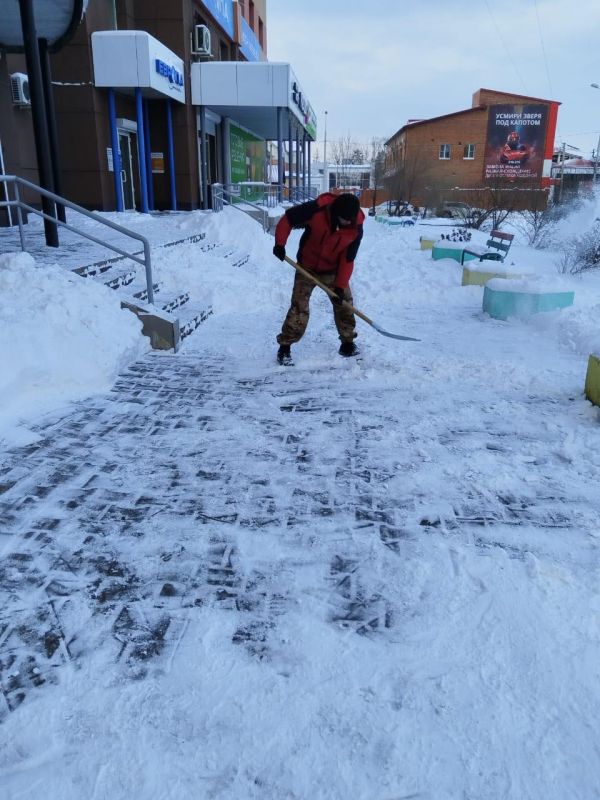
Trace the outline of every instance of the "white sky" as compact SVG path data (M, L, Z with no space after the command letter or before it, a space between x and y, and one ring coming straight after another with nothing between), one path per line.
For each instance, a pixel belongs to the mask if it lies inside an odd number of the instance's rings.
M376 136L390 136L410 118L427 118L471 107L472 93L482 87L561 101L556 144L565 141L589 156L597 144L600 128L600 90L589 87L592 82L600 83L600 0L579 0L578 4L564 0L477 0L412 0L371 0L367 3L356 0L267 0L268 60L290 62L317 116L319 147L322 151L325 109L327 113L327 140L350 134L361 144Z

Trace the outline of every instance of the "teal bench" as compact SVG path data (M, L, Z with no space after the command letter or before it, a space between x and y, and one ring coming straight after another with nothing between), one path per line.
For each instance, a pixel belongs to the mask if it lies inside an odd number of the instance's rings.
M452 243L447 243L444 241L443 243L435 244L432 249L432 259L437 260L448 258L453 259L461 264L463 263L463 255L464 251L460 246L454 247L448 246ZM478 256L472 255L466 255L464 260L474 259Z

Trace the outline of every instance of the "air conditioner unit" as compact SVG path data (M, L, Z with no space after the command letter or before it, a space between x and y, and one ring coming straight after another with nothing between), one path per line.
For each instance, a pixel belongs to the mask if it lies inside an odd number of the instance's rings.
M205 25L195 25L194 27L192 49L193 54L209 56L211 55L211 36L209 28Z
M17 106L30 106L31 102L29 90L29 86L28 75L21 73L13 73L10 77L12 100L13 104Z

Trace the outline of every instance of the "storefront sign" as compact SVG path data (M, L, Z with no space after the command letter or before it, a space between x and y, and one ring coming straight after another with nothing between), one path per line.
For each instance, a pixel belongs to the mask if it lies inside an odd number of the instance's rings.
M210 13L231 39L234 39L234 28L233 5L232 0L201 0L202 4L207 8Z
M484 176L487 181L504 178L510 180L539 178L542 174L545 146L548 111L548 106L540 104L524 104L522 105L493 105L489 109L487 136L484 158Z
M316 140L316 116L310 104L304 95L297 81L293 77L291 87L291 103L297 110L307 132L312 138Z
M242 16L241 21L241 36L240 49L245 58L249 61L259 61L264 60L264 58L260 44L252 29L246 20Z
M184 81L182 73L178 71L175 67L169 65L160 59L156 58L155 61L156 72L168 79L170 83L179 86L183 86Z
M96 87L125 88L141 88L145 97L159 96L166 97L185 103L184 65L182 59L145 31L95 31L91 36L94 73L94 82Z

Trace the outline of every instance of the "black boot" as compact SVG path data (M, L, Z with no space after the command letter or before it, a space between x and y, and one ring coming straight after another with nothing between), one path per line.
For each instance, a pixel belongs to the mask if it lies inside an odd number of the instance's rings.
M293 365L293 361L292 361L290 345L280 345L277 354L277 361L280 365L289 366Z
M339 349L339 354L345 357L350 357L358 355L359 351L357 347L353 341L349 342L342 342Z

